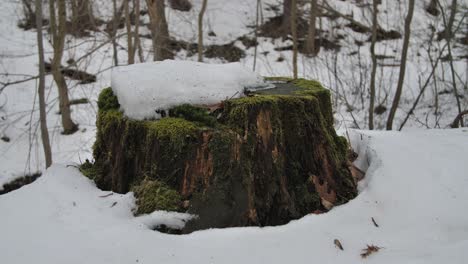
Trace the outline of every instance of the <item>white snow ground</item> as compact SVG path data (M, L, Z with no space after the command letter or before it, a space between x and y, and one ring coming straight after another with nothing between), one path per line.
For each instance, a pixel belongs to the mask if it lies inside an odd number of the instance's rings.
M80 174L76 168L54 165L37 181L16 191L0 196L0 254L2 263L164 263L347 263L412 263L436 264L445 263L458 264L465 263L468 256L468 191L468 163L466 159L468 148L468 128L453 130L434 130L402 132L385 132L349 131L353 146L360 154L357 164L368 171L366 177L360 184L360 193L357 198L324 214L307 216L283 226L261 228L255 227L206 230L182 236L164 234L150 230L141 218L134 218L130 212L134 202L131 194L121 195L116 194L103 198L107 193L97 189L92 182ZM361 251L367 244L382 247L380 251L363 260L360 256ZM334 239L340 239L345 251L338 250L333 243ZM156 213L153 220L164 219L164 214ZM380 227L373 226L371 216Z

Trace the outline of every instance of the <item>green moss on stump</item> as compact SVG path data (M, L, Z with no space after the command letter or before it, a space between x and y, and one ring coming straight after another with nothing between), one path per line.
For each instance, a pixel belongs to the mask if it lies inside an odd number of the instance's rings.
M208 110L204 108L199 107L187 104L182 104L184 105L177 106L169 110L169 116L173 117L182 118L189 121L195 122L200 125L204 126L213 127L215 126L217 122L215 117L209 114Z
M144 214L148 214L153 212L157 210L172 211L180 211L181 197L177 191L169 187L161 181L155 180L144 179L140 184L133 187L132 190L136 198L137 211L136 212L137 215Z
M182 142L185 137L194 136L197 129L196 124L181 118L163 118L157 121L143 121L145 125L148 130L148 136L154 136L162 140L168 140L172 142L182 140Z
M102 168L92 163L88 160L87 160L82 164L80 165L79 169L82 174L92 180L94 180L102 176L103 172Z
M98 106L101 111L105 111L115 109L113 110L118 110L120 106L120 105L117 98L113 93L112 89L110 87L102 90L99 96L98 101Z

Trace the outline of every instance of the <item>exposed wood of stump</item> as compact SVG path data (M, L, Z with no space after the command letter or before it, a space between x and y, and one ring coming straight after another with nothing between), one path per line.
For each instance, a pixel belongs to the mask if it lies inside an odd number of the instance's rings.
M277 84L277 88L247 97L224 101L221 108L210 114L204 109L186 105L171 110L169 116L158 121L140 121L128 119L120 112L118 103L110 88L103 91L99 100L99 112L97 122L97 140L94 147L95 164L87 172L96 182L100 188L123 193L130 191L147 181L157 181L178 192L181 211L197 214L199 218L188 223L183 232L187 233L195 230L217 227L281 225L315 211L326 211L334 205L341 204L357 196L356 184L347 166L348 145L345 139L335 134L329 92L314 81L298 80ZM155 203L164 203L164 197L154 197Z

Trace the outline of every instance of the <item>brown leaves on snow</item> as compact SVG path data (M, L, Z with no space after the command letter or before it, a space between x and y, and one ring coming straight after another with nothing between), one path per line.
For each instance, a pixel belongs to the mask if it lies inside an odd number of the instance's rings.
M344 249L341 243L338 239L335 239L334 242L335 246L341 250L345 250Z
M372 254L377 252L382 248L374 245L367 245L367 248L363 249L361 254L360 254L362 258L366 258Z

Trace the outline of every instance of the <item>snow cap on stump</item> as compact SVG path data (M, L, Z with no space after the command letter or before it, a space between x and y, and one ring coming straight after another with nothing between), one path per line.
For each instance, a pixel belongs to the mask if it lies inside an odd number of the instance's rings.
M111 83L113 91L117 97L123 111L130 118L137 119L160 118L159 110L167 110L180 104L205 105L213 105L227 99L236 98L243 96L245 88L264 86L263 78L250 70L244 67L240 63L218 64L210 64L188 61L164 60L166 61L144 63L118 67L113 70Z

